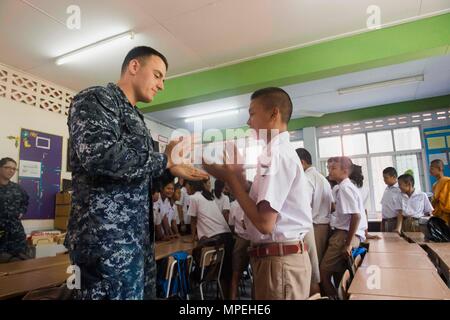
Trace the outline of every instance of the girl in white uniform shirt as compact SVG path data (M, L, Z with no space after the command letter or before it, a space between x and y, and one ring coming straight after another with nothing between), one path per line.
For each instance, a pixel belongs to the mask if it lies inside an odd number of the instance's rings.
M417 191L414 187L414 177L408 174L405 174L398 177L398 183L401 191L396 202L396 208L398 212L396 232L400 233L401 231L406 232L420 232L419 219L424 216L432 214L433 208L427 196L424 192Z
M226 221L229 221L230 206L230 202L229 197L224 194L223 192L225 185L224 181L218 180L216 178L214 185L213 195L216 203L220 211L223 214Z
M367 209L366 209L368 205L369 201L369 195L370 191L366 184L365 186L364 183L364 177L362 173L362 166L361 166L354 164L352 166L352 171L349 177L349 178L352 182L357 188L361 195L363 202L365 210L364 210L367 221L368 220ZM365 238L368 239L379 239L381 238L377 235L372 235L368 233L368 229L366 229L365 232Z
M181 187L179 200L175 202L175 205L176 203L180 218L180 230L182 234L191 234L190 217L188 214L189 202L189 196L186 189L184 179L180 178L179 183Z
M229 299L229 286L231 278L231 260L233 245L233 237L227 222L215 202L211 191L211 186L210 179L206 181L187 181L186 187L190 196L188 214L191 218L191 224L193 240L199 240L197 245L193 252L193 256L197 266L200 266L201 254L201 249L206 246L211 246L224 245L225 253L222 269L222 288L224 292L225 298Z
M170 238L174 238L179 237L177 226L177 219L178 213L175 205L172 199L174 192L174 185L173 180L163 180L158 205L162 223L164 234Z

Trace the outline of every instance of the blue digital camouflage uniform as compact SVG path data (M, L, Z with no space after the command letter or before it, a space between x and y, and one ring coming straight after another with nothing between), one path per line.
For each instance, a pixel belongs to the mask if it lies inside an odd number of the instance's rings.
M26 235L23 226L19 217L21 214L25 214L27 210L29 197L25 191L17 184L11 181L6 185L0 185L0 253L8 253L15 256L27 253Z
M68 249L72 263L81 269L81 290L75 290L75 298L82 299L153 299L156 295L155 288L156 266L154 258L154 235L153 216L150 212L149 190L152 178L162 175L167 164L167 156L153 151L153 142L143 119L142 113L130 103L119 87L111 83L104 87L93 87L83 90L74 97L69 111L68 124L69 129L73 188L72 207L65 244Z

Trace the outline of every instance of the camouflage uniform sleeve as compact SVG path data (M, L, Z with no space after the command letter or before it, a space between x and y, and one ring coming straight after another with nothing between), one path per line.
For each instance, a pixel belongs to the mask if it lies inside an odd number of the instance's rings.
M22 195L20 205L20 214L24 214L25 215L27 211L29 202L29 197L27 193L24 189L20 188L21 194Z
M68 123L70 135L72 139L73 150L77 155L84 169L91 175L101 175L110 177L114 179L130 179L143 178L149 175L158 177L165 170L167 163L166 155L151 151L138 145L133 145L124 140L121 134L120 113L119 108L109 95L89 92L75 97L72 103Z

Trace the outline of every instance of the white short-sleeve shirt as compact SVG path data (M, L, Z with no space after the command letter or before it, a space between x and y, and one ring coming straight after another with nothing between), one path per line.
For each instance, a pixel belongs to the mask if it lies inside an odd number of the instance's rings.
M304 172L297 154L289 141L289 132L283 132L272 138L271 142L265 146L261 155L258 159L257 170L250 192L250 197L258 204L263 201L267 201L270 205L278 214L272 234L266 235L261 234L245 214L244 219L247 230L248 239L254 244L276 242L285 242L302 240L305 234L312 229L312 219L311 208L308 189L308 180Z
M214 200L216 203L221 213L222 211L222 214L224 210L230 210L230 204L229 197L225 195L222 193L220 198L217 198L214 194Z
M237 201L236 200L231 203L231 205L229 219L229 225L233 225L235 233L242 238L248 240L247 237L246 231L244 228L244 212Z
M396 218L397 216L397 210L398 204L396 204L396 201L399 201L399 196L401 192L399 188L397 182L395 185L391 186L387 186L384 192L380 204L381 202L382 208L382 217L383 219L387 219Z
M180 200L176 202L177 205L181 205L182 207L184 223L186 224L190 224L190 216L188 215L189 201L189 196L185 187L182 187L181 189L181 193Z
M332 220L332 227L341 230L349 231L352 214L357 214L360 216L360 220L356 235L358 235L362 241L365 240L365 231L368 226L362 195L356 186L347 178L338 185L333 188L333 198L335 199L336 207L335 214L334 212L335 219Z
M312 209L312 218L314 224L329 224L330 222L331 205L333 201L331 186L324 176L319 173L314 167L310 167L304 171L310 183L312 190L312 199L311 203Z
M397 201L396 202L396 207L397 211L402 209L402 215L405 217L409 217L418 218L422 217L427 213L431 213L433 210L433 208L426 194L426 193L415 190L414 191L409 198L406 193L400 193Z
M199 191L194 194L190 196L190 203L189 207L188 214L193 217L197 217L197 230L198 238L206 237L209 238L218 234L229 232L231 232L227 223L222 213L217 206L214 200L207 200Z

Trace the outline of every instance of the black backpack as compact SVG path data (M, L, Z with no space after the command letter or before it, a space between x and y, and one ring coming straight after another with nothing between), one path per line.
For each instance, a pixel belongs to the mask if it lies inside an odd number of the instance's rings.
M429 233L429 240L430 240L434 242L450 242L450 228L446 223L445 221L437 217L431 217L428 222L427 226Z

